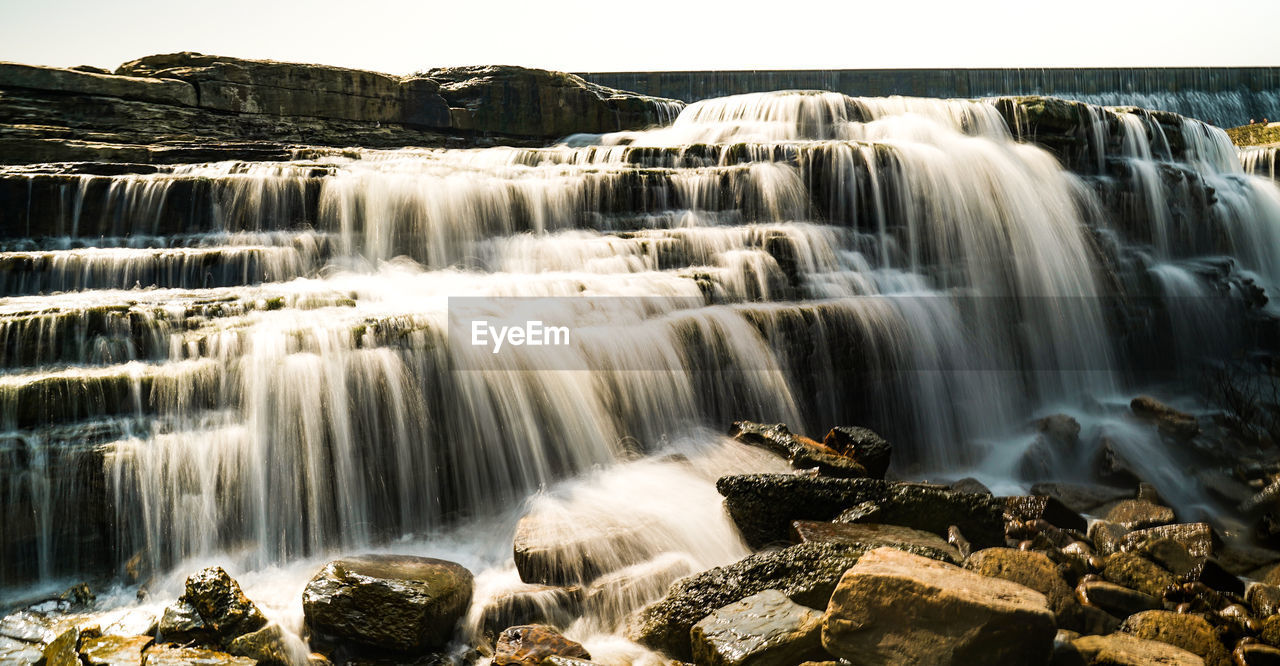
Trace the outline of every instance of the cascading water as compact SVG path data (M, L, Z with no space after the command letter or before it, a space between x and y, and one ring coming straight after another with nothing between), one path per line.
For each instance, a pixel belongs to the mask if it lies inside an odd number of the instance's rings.
M784 92L699 101L664 128L571 139L546 149L352 151L279 164L220 163L117 176L10 173L28 189L25 227L3 240L0 319L0 513L8 588L90 572L94 560L118 577L210 559L249 571L430 535L460 524L506 525L524 497L564 479L589 476L532 503L534 511L607 511L654 501L651 520L677 522L652 534L656 570L714 567L746 552L719 511L712 470L742 468L744 452L705 433L739 419L782 421L811 434L839 422L867 425L897 441L896 466L949 478L976 471L997 487L1014 487L1019 431L1038 410L1102 399L1201 352L1221 331L1224 314L1205 296L1280 284L1280 189L1245 172L1222 131L1186 119L1171 140L1156 117L1131 109L1088 108L1087 168L1068 171L996 100L855 99L832 93ZM494 314L516 302L535 303L546 317L572 322L573 343L552 365L532 346L497 355L450 334L456 319ZM1122 331L1125 306L1151 298L1182 323L1171 361L1153 371L1141 331ZM481 539L460 560L481 570L481 597L513 586L503 548ZM575 624L582 635L610 635L619 616L660 592L661 585L640 586ZM688 492L669 507L642 491L665 483ZM632 458L674 451L690 461ZM628 488L622 504L604 502L614 488Z

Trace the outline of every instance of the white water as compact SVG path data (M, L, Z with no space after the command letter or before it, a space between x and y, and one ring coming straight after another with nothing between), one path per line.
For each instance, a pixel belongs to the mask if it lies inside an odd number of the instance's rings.
M16 242L0 261L43 261L5 285L9 292L62 291L0 302L0 417L9 436L0 452L28 471L28 481L11 483L4 516L34 507L31 577L48 580L77 572L68 543L82 525L59 525L58 514L93 496L88 489L56 484L60 447L77 438L96 446L105 473L113 571L136 554L156 576L154 597L173 596L181 576L203 562L229 565L274 618L297 629L300 584L327 556L379 548L456 559L479 573L483 595L512 587L508 549L517 506L542 487L559 489L529 506L598 522L652 520L647 567L705 569L746 553L726 522L711 484L724 469L767 469L775 463L707 450L710 434L739 419L782 421L814 437L836 424L866 424L893 438L897 473L955 478L972 473L1005 490L1024 484L1011 462L1025 445L1024 426L1038 411L1120 396L1128 363L1106 309L1116 293L1145 298L1145 281L1163 286L1154 296L1194 310L1178 315L1180 354L1194 355L1214 333L1211 314L1195 314L1212 286L1186 263L1198 256L1228 255L1265 286L1280 282L1280 189L1243 172L1222 132L1187 120L1185 157L1177 163L1158 122L1130 110L1092 109L1091 155L1125 166L1132 178L1074 175L1041 148L1016 141L993 102L849 98L831 93L774 93L698 102L663 129L574 138L549 149L369 151L315 162L199 165L151 175L83 178L45 225L62 239ZM540 317L569 323L575 343L553 354L528 346L497 356L451 337L450 321L504 314L514 302L458 299L533 298ZM643 586L575 621L569 631L607 663L637 660L637 649L616 637L617 619L658 591ZM1147 460L1151 442L1121 418L1089 416L1145 459L1166 496L1194 505L1202 498L1178 493L1177 461ZM1169 173L1193 174L1218 192L1206 219L1181 219L1178 205L1195 190ZM70 416L31 416L23 407L65 389ZM694 462L625 461L670 450L675 442ZM1108 212L1097 188L1123 189L1124 216ZM71 436L51 426L70 420Z

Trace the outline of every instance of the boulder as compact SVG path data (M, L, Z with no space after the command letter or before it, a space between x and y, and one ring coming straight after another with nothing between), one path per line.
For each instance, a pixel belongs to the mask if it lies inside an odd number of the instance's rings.
M1053 497L1046 495L1031 495L1029 496L1012 496L1004 498L1006 502L1006 515L1009 520L1024 521L1044 520L1059 528L1084 531L1088 528L1087 521L1078 513Z
M535 511L521 518L517 525L513 541L513 558L520 577L523 582L550 585L580 585L608 573L650 558L657 554L654 546L643 537L642 530L647 526L639 521L631 524L613 523L608 525L581 521L573 516L554 511Z
M1087 580L1080 583L1076 589L1077 598L1082 603L1102 610L1120 619L1141 611L1162 609L1163 605L1160 599L1154 596L1102 580Z
M796 603L813 608L824 608L841 576L856 563L863 550L857 547L830 543L803 543L779 550L751 555L736 563L686 577L673 584L664 598L646 607L631 620L627 633L629 639L684 661L691 660L690 631L693 625L716 610L769 589L778 590Z
M1009 581L1036 591L1045 596L1057 620L1057 626L1064 628L1080 627L1079 606L1074 592L1064 579L1056 566L1044 553L1003 548L992 548L974 552L964 563L964 568L984 576L993 577Z
M1004 545L1004 500L983 495L960 493L942 488L869 479L814 478L787 474L754 474L721 477L716 487L723 497L729 512L748 544L755 548L786 541L792 520L830 521L849 508L871 501L877 508L873 522L909 527L934 533L945 538L951 526L955 525L976 548Z
M196 91L192 85L181 81L128 76L118 76L49 67L0 62L0 89L17 88L116 98L168 105L197 106Z
M1184 577L1190 574L1196 567L1198 562L1183 544L1168 538L1140 538L1131 540L1127 539L1121 549L1128 551L1136 551L1177 576Z
M1122 552L1109 556L1102 573L1106 580L1144 593L1162 599L1166 589L1175 582L1174 576L1159 566L1137 554Z
M155 645L145 651L144 656L144 666L254 666L258 663L251 658L235 656L222 652L200 648L182 647L171 645Z
M892 445L878 434L866 428L850 426L837 426L829 431L822 441L824 445L842 455L852 458L863 466L872 478L884 479L891 461Z
M870 475L867 469L857 461L809 438L792 434L785 424L763 424L746 421L733 422L729 435L737 441L767 450L785 459L796 469L806 469L817 468L819 475L842 478L864 478Z
M44 647L43 660L44 666L81 666L78 649L82 634L82 630L77 627L72 627L59 634Z
M857 663L896 664L1043 664L1049 660L1056 631L1053 616L1043 595L1023 586L997 578L984 577L964 569L894 549L880 548L869 552L843 576L829 604L822 628L823 645L832 655Z
M260 610L245 596L238 583L220 567L209 567L189 576L186 581L186 588L181 600L196 610L204 624L213 635L223 641L261 628L268 622Z
M432 69L424 75L440 84L439 92L450 107L453 128L485 133L534 137L564 137L574 133L599 133L630 129L639 129L669 121L683 104L672 100L659 99L599 86L572 74L510 66L475 66Z
M543 625L523 625L508 628L501 633L496 644L493 662L494 666L539 666L547 657L558 656L579 659L590 660L591 656L581 644L566 638L554 629Z
M793 664L808 659L821 659L827 656L821 642L822 613L796 604L778 590L767 590L716 610L693 626L691 636L694 663L700 666L757 666Z
M1034 484L1030 490L1032 495L1053 497L1070 509L1079 513L1091 513L1098 507L1124 499L1133 498L1133 491L1106 486L1077 484L1057 482L1043 482Z
M1089 525L1088 537L1099 554L1108 555L1121 551L1124 544L1124 538L1130 531L1122 525L1104 520L1095 520Z
M364 555L332 561L307 583L303 595L303 608L307 626L315 633L361 645L405 653L421 653L442 647L448 642L458 621L466 611L472 597L474 581L471 573L459 564L437 559L400 555Z
M291 666L291 652L286 633L278 624L269 624L259 630L242 635L230 641L227 647L227 652L232 655L248 657L254 659L262 666Z
M905 551L959 565L961 559L959 552L944 539L932 533L901 526L870 523L857 523L849 524L808 521L792 521L793 539L798 543L819 542L846 544L868 550L884 546L897 548Z
M180 600L165 607L158 622L158 639L165 642L186 644L191 643L201 643L215 639L215 632L204 621L194 606L184 601Z
M1103 636L1083 636L1072 643L1090 665L1104 666L1204 666L1204 660L1192 653L1162 642L1142 639L1126 633L1115 633Z
M1193 415L1174 409L1150 396L1143 395L1135 398L1130 402L1130 407L1134 414L1140 418L1154 422L1162 433L1178 439L1189 439L1200 433L1200 429L1196 419Z
M82 639L80 646L81 659L89 666L142 666L143 652L155 642L152 636L136 636L128 637L105 635L103 636Z
M1107 521L1122 525L1128 529L1133 530L1165 525L1173 523L1175 519L1174 513L1171 508L1155 504L1145 500L1134 499L1118 501L1102 509L1103 516Z
M1280 649L1263 643L1241 641L1233 651L1232 656L1238 666L1280 666Z
M1178 647L1201 657L1206 666L1232 666L1229 652L1219 639L1212 625L1199 615L1161 610L1150 610L1135 614L1126 619L1122 627L1122 631L1143 639L1159 641Z

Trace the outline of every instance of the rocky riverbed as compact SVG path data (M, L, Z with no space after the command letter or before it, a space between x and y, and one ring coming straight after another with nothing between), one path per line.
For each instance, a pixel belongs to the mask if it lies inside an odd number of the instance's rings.
M1223 511L1214 522L1191 522L1141 479L1141 464L1126 481L1108 473L1101 455L1092 481L1038 483L1026 495L998 496L971 478L947 482L891 478L892 444L867 428L833 427L821 441L792 433L785 425L737 422L724 445L755 456L748 465L773 471L720 475L714 485L747 556L701 572L652 537L674 527L642 513L614 522L597 521L589 506L570 512L532 509L515 525L510 560L493 568L513 570L519 580L498 590L455 561L391 552L338 558L313 571L300 593L301 632L268 618L225 570L215 566L191 573L179 598L126 611L98 609L87 585L11 613L0 621L0 657L8 664L405 664L478 663L569 666L594 663L795 664L1159 664L1260 665L1280 662L1280 552L1259 544L1280 488L1280 459L1243 463L1217 482ZM1127 418L1173 447L1206 445L1202 420L1142 395L1132 401ZM1068 415L1052 415L1031 424L1047 446L1073 446L1081 426ZM591 652L602 632L617 634L596 663ZM701 463L678 455L661 463L694 468ZM1259 529L1244 535L1234 528L1256 519Z

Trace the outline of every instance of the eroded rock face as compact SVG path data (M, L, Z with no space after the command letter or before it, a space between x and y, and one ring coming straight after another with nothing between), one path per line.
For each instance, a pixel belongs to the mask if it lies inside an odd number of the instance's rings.
M1144 639L1158 641L1172 645L1197 655L1203 659L1206 666L1232 666L1228 651L1222 644L1212 626L1200 615L1178 613L1162 610L1152 610L1138 613L1127 618L1122 627L1122 631Z
M767 590L715 611L693 626L691 636L694 662L699 665L720 666L740 666L796 663L808 659L820 660L827 655L821 644L822 613L796 604L778 590Z
M1043 595L1023 586L1001 579L988 577L894 549L882 548L869 552L843 576L829 604L823 626L823 644L832 655L857 663L896 664L1044 664L1049 659L1056 631L1053 616Z
M452 635L455 626L467 609L473 593L473 576L467 569L455 563L437 559L399 555L365 555L331 561L307 585L303 594L303 607L308 627L324 636L369 647L404 653L422 653L444 646Z
M847 509L869 502L875 506L873 522L914 528L945 537L953 524L976 549L1004 545L1004 500L983 495L954 492L943 488L870 479L813 478L784 474L753 474L721 477L716 488L726 499L726 507L748 543L756 548L772 543L786 542L792 520L830 521Z
M752 555L736 563L686 577L673 584L664 598L645 608L633 618L627 632L629 639L683 661L691 660L690 631L693 625L714 611L752 595L771 589L777 590L796 603L812 608L824 608L841 576L856 563L863 549L829 543L805 543L774 551Z
M503 631L497 641L493 662L494 666L539 666L547 657L556 656L588 660L591 656L582 645L565 637L550 627L539 625L524 625L509 628Z

